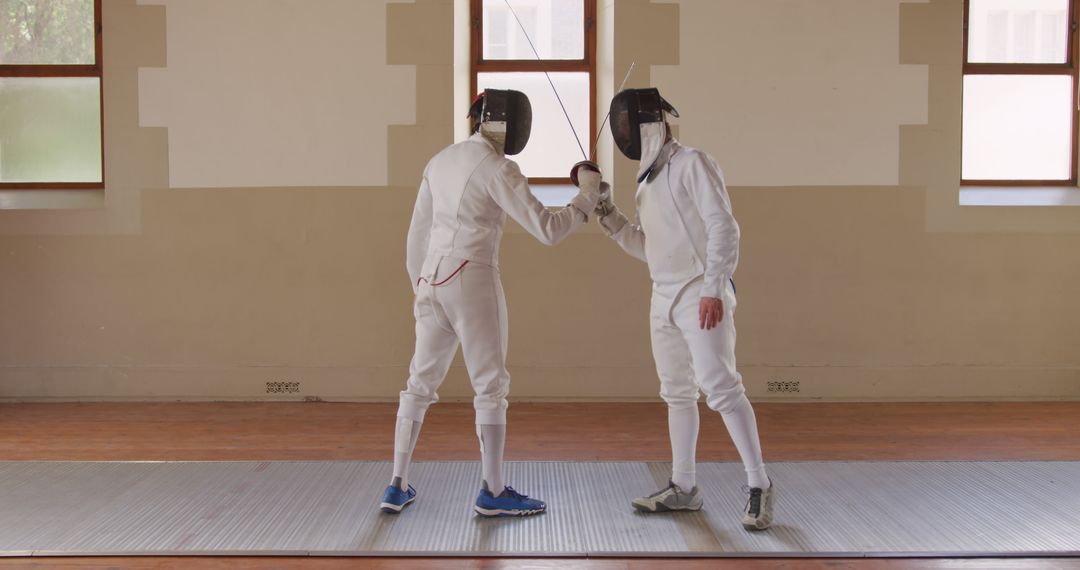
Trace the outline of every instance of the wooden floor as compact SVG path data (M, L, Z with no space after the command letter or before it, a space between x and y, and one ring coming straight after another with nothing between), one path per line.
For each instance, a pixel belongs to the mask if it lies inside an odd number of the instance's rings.
M173 404L0 404L0 460L388 460L392 454L394 404L262 403L177 403ZM766 460L1080 460L1080 403L819 404L756 404ZM767 569L1080 569L1080 559L1006 560L582 560L207 558L108 558L24 559L0 559L0 569L60 568L325 569L362 568L472 569L579 568L594 570L647 569ZM506 454L508 460L670 460L664 406L657 404L512 404ZM428 415L415 456L416 460L475 460L478 456L471 405L440 404ZM718 415L703 409L698 459L702 461L732 461L738 459Z

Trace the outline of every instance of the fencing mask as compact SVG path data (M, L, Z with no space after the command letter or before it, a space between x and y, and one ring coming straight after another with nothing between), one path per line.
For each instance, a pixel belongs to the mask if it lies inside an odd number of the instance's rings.
M531 131L532 113L530 101L524 93L513 90L486 89L477 96L469 110L469 117L473 120L474 132L477 130L506 155L516 155L524 149L529 139Z
M661 96L656 88L626 89L618 93L613 99L610 106L611 129L616 144L622 153L630 159L639 161L639 182L654 164L667 139L667 127L665 112L679 118L677 110Z

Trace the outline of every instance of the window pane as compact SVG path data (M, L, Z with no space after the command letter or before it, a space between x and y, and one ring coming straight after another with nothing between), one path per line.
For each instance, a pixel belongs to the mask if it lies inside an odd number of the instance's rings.
M963 146L962 175L966 180L1066 180L1071 178L1072 92L1072 78L1068 76L974 75L964 77Z
M970 0L968 61L979 63L1062 63L1066 61L1068 39L1067 24L1068 0Z
M563 185L555 184L553 185L540 185L532 186L531 190L533 194L544 206L556 208L566 206L579 192L579 188L570 184Z
M0 0L0 64L95 64L94 0Z
M520 59L533 60L537 58L529 44L530 39L542 59L579 60L584 58L584 13L583 0L508 0L521 23L520 27L508 7L506 0L483 0L483 58L488 59ZM526 29L527 37L522 32L521 25Z
M533 113L531 136L525 150L514 157L527 177L568 177L571 166L583 159L580 148L575 141L573 133L544 74L535 73L479 73L477 79L479 91L486 88L513 89L523 92L529 97ZM588 73L582 72L550 74L586 152L590 152L589 129L589 118L590 90Z
M2 78L0 82L0 182L101 182L101 135L99 78Z

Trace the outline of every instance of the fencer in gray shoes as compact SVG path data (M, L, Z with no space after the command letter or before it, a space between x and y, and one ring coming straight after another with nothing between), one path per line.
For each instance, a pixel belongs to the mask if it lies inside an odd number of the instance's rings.
M653 282L650 315L652 349L661 386L659 391L668 408L668 425L673 461L670 486L660 492L633 501L634 507L647 512L701 509L695 472L699 419L699 400L703 392L707 407L720 414L741 458L750 489L755 489L743 514L746 528L765 529L771 521L771 496L753 408L747 398L735 360L735 313L737 300L733 278L738 263L740 234L720 167L707 152L681 145L672 135L666 118L680 116L655 88L622 90L613 98L610 108L611 131L617 148L630 159L638 161L635 221L618 210L610 190L604 186L595 212L605 232L628 254L646 263Z

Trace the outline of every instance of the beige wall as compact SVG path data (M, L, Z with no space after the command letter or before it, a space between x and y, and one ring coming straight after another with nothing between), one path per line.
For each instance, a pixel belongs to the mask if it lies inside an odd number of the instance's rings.
M687 1L679 4L680 51L678 64L654 66L652 79L688 119L680 122L682 136L722 158L729 184L741 186L781 186L898 185L899 124L924 124L927 120L927 66L901 64L897 0L722 0L718 1Z
M143 0L139 4L166 6L168 66L140 69L139 96L140 125L167 127L169 142L170 187L178 188L297 186L385 186L387 182L387 126L415 123L415 67L386 64L386 2L346 0Z
M300 381L303 395L332 399L390 399L403 383L412 343L410 291L403 268L404 238L417 177L428 157L453 139L453 6L451 0L361 3L378 31L346 39L361 77L395 78L415 87L397 98L328 76L325 91L348 91L359 109L382 104L387 110L354 139L347 109L317 104L324 91L292 93L284 101L358 156L385 156L385 163L360 171L304 146L287 147L250 116L191 108L184 95L213 84L232 105L247 92L257 106L283 102L262 96L273 75L244 67L244 82L223 87L185 61L208 16L182 1L105 0L107 187L103 204L56 210L0 209L0 399L261 398L269 381ZM908 3L895 0L750 0L659 2L620 0L614 3L615 71L637 64L631 85L658 84L685 115L677 127L685 143L714 152L733 182L732 197L744 237L739 274L739 356L750 393L762 399L769 380L801 380L803 399L1080 398L1080 262L1080 208L961 208L955 205L959 166L959 0ZM511 227L503 241L503 276L510 307L512 394L518 398L654 398L657 388L648 347L646 270L592 228L550 249ZM296 2L260 2L259 18L233 20L235 37L206 39L219 50L241 49ZM207 163L198 121L213 121L226 140L245 146L236 162ZM739 46L755 34L730 22L770 22L782 16L791 36L768 30L766 51ZM332 180L268 158L291 148L340 175ZM631 164L619 157L614 172L621 204L632 209ZM763 75L763 64L781 62L785 53L799 53L798 77ZM442 392L448 399L468 396L464 369L455 366ZM785 93L812 93L777 115L777 96L754 96L771 85ZM331 21L359 9L353 1L311 3ZM722 35L700 26L707 20L726 22ZM288 130L304 133L304 124L291 117ZM234 50L220 58L243 68ZM830 128L814 133L814 116ZM340 130L326 127L345 112Z

